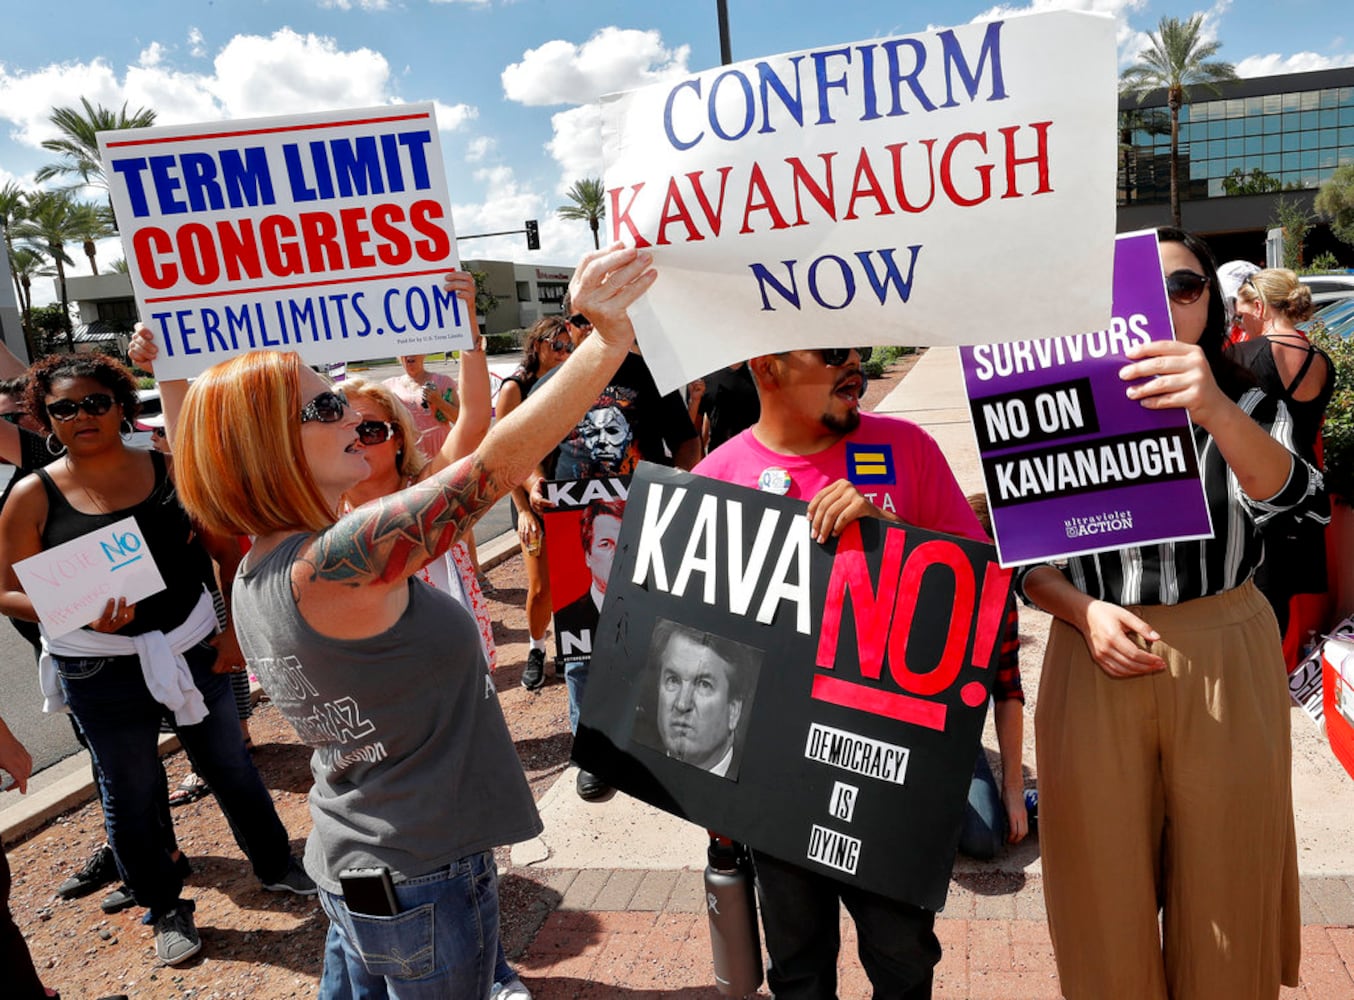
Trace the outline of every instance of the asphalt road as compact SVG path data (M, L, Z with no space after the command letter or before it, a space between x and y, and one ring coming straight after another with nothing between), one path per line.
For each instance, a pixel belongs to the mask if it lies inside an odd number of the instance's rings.
M73 734L69 720L63 715L43 715L35 658L31 646L6 622L0 622L0 714L20 741L27 747L33 757L35 773L76 753L80 748ZM475 535L478 542L483 543L511 529L508 498L503 498L476 524ZM402 372L398 365L372 367L359 373L366 377L379 380ZM458 372L456 362L429 363L429 369L450 374ZM516 360L516 355L490 358L496 369ZM0 464L0 488L8 479L12 468Z

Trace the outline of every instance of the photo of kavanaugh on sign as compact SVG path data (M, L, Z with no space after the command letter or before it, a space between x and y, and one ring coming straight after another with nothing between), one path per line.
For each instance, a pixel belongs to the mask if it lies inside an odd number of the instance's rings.
M644 463L633 478L598 628L573 756L580 766L626 792L725 836L845 882L934 910L943 906L987 706L1011 574L996 563L993 546L900 524L862 518L825 545L812 540L803 502Z

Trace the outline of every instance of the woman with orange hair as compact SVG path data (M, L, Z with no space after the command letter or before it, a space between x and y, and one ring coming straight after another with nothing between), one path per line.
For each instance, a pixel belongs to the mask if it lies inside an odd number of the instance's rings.
M492 848L536 836L541 825L496 699L471 618L453 599L419 582L418 571L445 553L498 498L520 482L581 417L625 358L635 335L625 311L654 280L650 255L615 246L585 256L571 283L598 330L547 387L494 427L472 454L419 483L339 516L340 498L370 474L356 415L340 392L290 354L253 352L216 366L198 378L184 399L176 445L185 506L215 530L256 536L235 583L236 624L247 659L278 707L314 749L310 802L314 824L305 855L331 919L320 996L488 997L498 948L497 880ZM474 279L457 271L446 278L446 286L463 300L474 329ZM344 899L343 882L356 886L360 868L376 900Z

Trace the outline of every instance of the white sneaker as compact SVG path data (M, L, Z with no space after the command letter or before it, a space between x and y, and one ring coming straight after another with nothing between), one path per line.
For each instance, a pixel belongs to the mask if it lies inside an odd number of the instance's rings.
M532 1000L532 995L519 977L515 976L509 980L501 983L494 983L490 991L489 1000Z

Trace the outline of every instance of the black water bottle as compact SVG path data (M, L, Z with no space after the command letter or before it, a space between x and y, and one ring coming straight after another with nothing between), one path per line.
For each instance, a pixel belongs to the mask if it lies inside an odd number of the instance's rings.
M751 863L745 848L723 837L712 835L708 852L708 864L704 877L716 986L723 996L744 997L758 990L763 981L763 968Z

